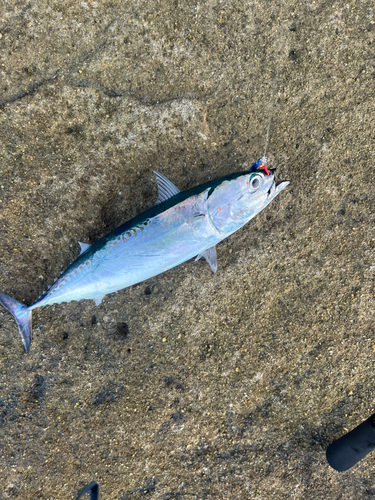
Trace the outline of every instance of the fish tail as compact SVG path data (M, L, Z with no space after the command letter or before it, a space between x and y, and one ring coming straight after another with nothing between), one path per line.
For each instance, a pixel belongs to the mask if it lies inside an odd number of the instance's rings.
M32 338L32 323L31 325L32 311L29 307L6 295L0 292L0 304L4 306L13 316L17 324L22 340L26 352L29 350Z

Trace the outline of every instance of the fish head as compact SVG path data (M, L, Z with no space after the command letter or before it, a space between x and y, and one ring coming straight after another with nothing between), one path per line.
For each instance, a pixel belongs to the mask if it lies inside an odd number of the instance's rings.
M243 172L231 178L226 179L218 185L208 198L207 202L209 215L213 223L218 230L224 234L229 234L237 230L254 217L270 203L289 183L289 181L275 181L275 170L269 170L259 162L259 167L252 171L248 172Z

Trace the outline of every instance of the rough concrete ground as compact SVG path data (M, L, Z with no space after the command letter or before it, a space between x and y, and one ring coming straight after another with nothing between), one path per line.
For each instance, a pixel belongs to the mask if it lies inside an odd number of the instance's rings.
M93 479L100 483L102 500L157 499L366 499L375 496L374 453L346 473L338 474L325 463L327 445L374 412L375 321L374 316L374 160L375 18L372 1L181 1L0 1L0 8L0 290L30 304L79 253L78 241L92 242L154 203L157 195L152 169L162 172L182 190L245 167L262 156L269 113L272 117L268 154L281 179L291 179L291 185L258 217L218 247L219 272L213 276L206 262L189 262L149 281L107 297L98 308L92 300L47 307L33 314L34 338L30 352L25 356L15 322L5 310L0 311L0 499L73 499L78 490Z

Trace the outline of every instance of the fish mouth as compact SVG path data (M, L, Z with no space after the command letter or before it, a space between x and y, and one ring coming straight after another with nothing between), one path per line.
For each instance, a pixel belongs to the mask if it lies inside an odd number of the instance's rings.
M261 171L259 170L263 169L266 175L263 174L265 179L271 177L273 181L267 193L267 203L273 199L277 195L290 184L290 181L275 181L276 169L277 168L269 169L266 166L267 161L264 156L262 159L255 163L250 168L250 170Z
M290 181L275 181L275 179L268 191L267 196L272 198L276 196L277 195L290 184ZM273 169L272 171L270 169L270 173L272 172L273 178L274 178L276 170L277 169Z

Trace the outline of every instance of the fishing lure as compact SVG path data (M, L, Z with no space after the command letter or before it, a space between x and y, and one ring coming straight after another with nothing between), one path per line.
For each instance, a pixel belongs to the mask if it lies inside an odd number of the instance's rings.
M19 329L25 350L29 350L32 338L31 312L38 307L65 302L93 299L98 306L105 295L133 285L162 273L196 256L195 262L204 256L214 273L217 269L216 244L235 232L262 210L288 185L289 181L275 182L275 170L268 170L263 158L246 171L231 174L182 192L163 175L155 171L158 187L158 198L155 205L132 219L91 245L80 243L82 253L60 276L51 287L31 305L27 306L0 292L0 302L14 317Z

